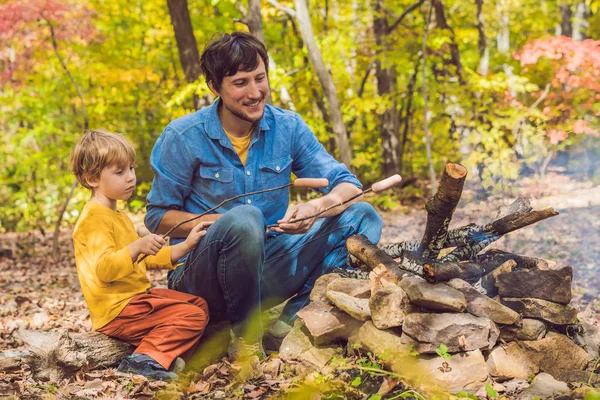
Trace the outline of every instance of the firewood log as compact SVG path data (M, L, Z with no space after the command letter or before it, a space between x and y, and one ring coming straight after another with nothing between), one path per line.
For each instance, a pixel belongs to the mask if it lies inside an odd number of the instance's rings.
M445 168L437 191L433 197L426 203L427 217L427 222L425 232L417 251L418 254L431 259L436 259L440 251L444 246L448 235L448 227L455 209L460 199L467 173L466 169L462 165L453 163L448 163Z
M117 366L122 359L133 351L134 347L126 343L111 338L99 332L69 333L65 331L57 332L43 332L20 329L18 335L25 343L30 352L27 361L34 375L38 379L57 382L64 378L70 377L82 369L89 370Z

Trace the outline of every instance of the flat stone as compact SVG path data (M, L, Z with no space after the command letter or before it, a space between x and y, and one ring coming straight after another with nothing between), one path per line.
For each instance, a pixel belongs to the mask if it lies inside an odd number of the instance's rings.
M551 323L559 325L573 324L577 323L577 310L571 306L555 303L541 299L529 298L502 298L501 303L521 314L525 317L538 318Z
M505 345L498 346L491 351L488 357L487 364L490 375L500 380L507 379L528 379L531 374L537 374L540 370L553 375L563 370L580 370L584 368L588 361L586 352L564 335L557 334L537 341L527 341L511 342Z
M508 325L512 325L520 322L521 317L518 313L485 295L481 294L466 281L459 279L452 279L447 284L451 287L461 292L464 296L467 303L466 311L476 316L486 317L497 323Z
M341 354L341 348L338 346L328 346L324 347L320 346L311 346L308 350L304 352L299 356L298 355L298 360L304 363L309 366L315 367L320 370L324 369L331 359L337 354Z
M588 353L588 358L590 361L598 359L600 356L600 330L596 326L586 323L580 323L580 324L569 327L573 333L568 335L574 342Z
M371 320L371 312L369 308L369 299L363 299L354 297L345 293L331 290L327 290L326 294L331 303L354 318L363 321Z
M571 391L568 386L567 383L556 380L549 374L542 372L535 377L528 388L520 394L520 399L525 400L532 400L536 398L543 399L569 395Z
M320 345L329 344L339 338L347 339L353 330L359 327L361 323L344 312L329 304L325 304L320 302L313 302L298 312L298 317L302 319L311 335L315 345Z
M432 378L439 385L441 389L452 394L458 394L461 390L474 395L479 389L483 388L488 381L489 376L487 372L485 360L480 350L475 350L468 352L464 352L453 354L450 360L446 360L438 356L420 356L417 363L426 371L428 379Z
M538 364L541 370L552 375L562 370L582 370L588 364L588 357L587 353L566 336L561 334L557 334L550 337L546 337L537 341L529 341L519 342L528 348L539 359Z
M498 275L496 284L501 297L520 298L536 298L566 305L570 303L571 299L571 291L573 272L573 268L568 266L558 270L522 270L509 272Z
M371 292L372 294L376 292L385 286L397 286L398 282L399 282L397 276L381 265L379 265L372 270L369 274L369 279L371 286Z
M352 343L360 344L366 351L370 351L374 354L379 355L385 354L393 356L404 355L408 353L408 347L403 345L400 338L400 335L393 330L380 330L374 325L372 321L366 321L358 330L356 334L352 336Z
M386 329L401 326L407 313L407 308L409 304L409 300L407 294L400 287L396 286L387 285L375 292L371 297L369 301L369 307L371 311L371 317L375 326L379 329Z
M309 335L302 329L305 325L301 319L296 319L293 327L289 334L284 338L279 351L279 358L285 361L288 361L296 359L304 352L308 350L312 345Z
M327 286L327 291L335 291L344 293L350 296L360 298L364 298L369 299L371 292L371 288L370 281L368 280L345 278L339 278L331 281Z
M539 373L539 367L534 359L529 356L529 352L525 349L517 344L522 342L512 342L505 345L500 345L494 348L490 353L486 362L488 371L490 375L500 382L513 379L527 380L531 375Z
M491 349L495 344L499 334L499 330L491 320L485 317L478 317L468 314L441 313L439 314L415 313L406 315L403 325L403 332L415 341L415 350L421 353L434 353L441 343L448 347L448 352L468 351L478 349ZM404 343L408 343L408 338L404 338Z
M481 282L481 286L485 291L488 297L493 297L498 295L498 289L496 285L497 276L503 273L510 272L518 265L513 259L506 261L497 268L482 277Z
M311 342L309 335L305 330L305 324L297 318L291 331L284 339L280 348L279 357L282 360L288 362L292 360L297 360L312 368L323 369L335 354L339 352L339 346L314 346Z
M500 328L500 338L506 341L526 340L533 341L541 339L545 336L547 329L546 324L540 320L526 318L522 320L521 326L504 326Z
M342 277L336 273L329 273L321 276L316 280L312 290L309 297L311 302L315 302L330 303L326 296L327 285L333 281Z
M418 278L409 277L411 278L405 278L400 281L399 285L407 294L411 302L416 305L433 311L442 312L465 312L467 304L463 294L447 285L442 283L437 283L433 284Z

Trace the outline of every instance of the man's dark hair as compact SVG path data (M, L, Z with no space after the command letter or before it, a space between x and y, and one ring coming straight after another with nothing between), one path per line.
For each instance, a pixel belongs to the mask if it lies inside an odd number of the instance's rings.
M267 74L268 76L268 57L265 45L252 35L244 32L234 32L230 34L224 34L208 43L204 49L201 58L201 69L206 78L206 82L211 83L215 90L219 91L223 80L227 76L235 75L240 70L246 72L252 71L256 69L259 63L257 55L263 60Z

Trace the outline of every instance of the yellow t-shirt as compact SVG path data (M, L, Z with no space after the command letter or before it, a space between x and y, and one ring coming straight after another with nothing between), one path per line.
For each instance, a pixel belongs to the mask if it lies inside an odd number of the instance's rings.
M173 269L170 246L163 247L156 256L150 256L141 262L132 262L128 245L139 239L132 222L126 215L95 202L88 202L84 207L73 232L73 238L76 264L79 280L92 320L92 329L97 330L114 319L135 295L146 292L151 286L146 274L146 268Z
M249 146L252 138L252 133L254 128L252 128L246 137L238 138L231 135L224 129L224 131L230 140L242 163L245 166L247 158Z

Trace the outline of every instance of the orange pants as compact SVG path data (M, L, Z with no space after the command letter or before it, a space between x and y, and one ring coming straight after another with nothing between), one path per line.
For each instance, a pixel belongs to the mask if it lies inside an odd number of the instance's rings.
M152 358L167 370L174 359L186 352L191 353L198 343L209 320L209 313L206 301L199 297L168 289L151 289L146 293L136 295L114 320L97 330L107 335L129 343L137 347L133 354L144 354Z

